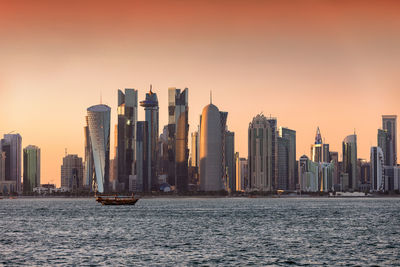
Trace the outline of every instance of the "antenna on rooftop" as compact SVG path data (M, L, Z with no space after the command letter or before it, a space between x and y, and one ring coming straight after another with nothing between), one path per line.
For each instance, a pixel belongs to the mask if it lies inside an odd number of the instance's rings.
M212 90L210 90L210 104L212 104Z
M67 156L67 148L65 148L65 156Z

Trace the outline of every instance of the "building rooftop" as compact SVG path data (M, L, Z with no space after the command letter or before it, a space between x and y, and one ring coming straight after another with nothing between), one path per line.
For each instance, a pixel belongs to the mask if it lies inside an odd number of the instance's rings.
M108 106L103 104L98 104L100 105L95 105L88 108L87 111L96 112L104 112L109 111L112 109Z

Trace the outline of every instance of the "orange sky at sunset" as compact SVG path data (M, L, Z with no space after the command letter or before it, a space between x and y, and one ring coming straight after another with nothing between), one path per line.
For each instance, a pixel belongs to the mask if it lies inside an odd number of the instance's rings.
M321 0L273 1L105 1L44 1L0 0L0 136L14 130L22 135L23 147L33 143L42 149L42 183L52 182L60 186L60 168L65 147L70 152L84 157L83 129L87 107L99 103L101 93L103 102L112 108L111 142L113 147L113 126L116 122L117 88L134 88L139 90L139 100L142 100L151 83L160 101L160 130L167 122L167 87L189 88L189 117L190 131L196 130L202 109L209 101L209 91L213 90L213 103L228 113L228 128L235 133L235 145L241 156L247 156L247 129L252 117L261 112L278 118L278 125L297 130L297 156L310 153L310 146L314 141L316 127L320 127L322 136L334 151L341 151L341 143L345 136L353 133L355 128L358 138L358 157L369 159L369 147L376 144L377 129L381 127L381 114L400 114L400 1L325 1ZM139 107L139 119L144 120L144 109Z

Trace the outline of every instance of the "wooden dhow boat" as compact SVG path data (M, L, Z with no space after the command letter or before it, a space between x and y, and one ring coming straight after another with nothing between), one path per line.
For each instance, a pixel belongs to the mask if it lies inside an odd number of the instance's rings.
M131 195L133 196L118 196L116 195L112 196L108 195L100 196L94 196L96 197L96 201L102 204L103 205L135 205L136 203L139 199L134 197L134 194Z

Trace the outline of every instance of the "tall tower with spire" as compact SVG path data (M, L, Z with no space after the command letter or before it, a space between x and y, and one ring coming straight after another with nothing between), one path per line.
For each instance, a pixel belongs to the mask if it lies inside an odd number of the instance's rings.
M319 127L317 127L316 135L314 144L311 145L311 160L315 162L328 162L330 161L329 154L329 144L324 144Z
M150 91L146 95L146 99L140 102L140 106L144 107L145 113L145 119L147 127L147 152L148 150L147 159L147 166L143 166L147 169L148 176L147 181L143 181L143 190L146 191L156 190L158 186L158 182L156 170L157 158L157 147L159 132L159 110L157 94L152 91L152 85L150 85Z

